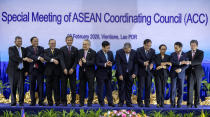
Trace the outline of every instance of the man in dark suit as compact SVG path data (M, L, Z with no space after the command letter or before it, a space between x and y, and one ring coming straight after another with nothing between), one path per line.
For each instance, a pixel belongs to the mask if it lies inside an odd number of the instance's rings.
M126 106L129 107L133 107L131 100L132 88L134 79L136 78L137 72L136 55L136 54L135 50L131 49L131 44L129 43L125 43L123 49L118 50L116 53L116 76L118 80L119 92L119 102L118 106L121 107L123 106L125 99L126 101Z
M107 41L103 41L102 44L102 50L98 51L96 55L96 61L97 69L96 73L97 87L98 100L101 107L102 106L103 108L104 104L104 100L103 95L104 90L104 85L106 85L106 95L108 102L108 106L110 106L114 107L115 105L113 104L112 91L111 85L112 75L112 67L114 64L114 59L112 51L110 51L110 43Z
M145 88L145 97L144 102L146 107L149 107L150 105L150 94L151 90L152 76L151 71L153 67L153 60L155 56L155 50L151 48L152 42L150 39L145 39L143 45L144 43L144 46L137 49L137 54L138 72L138 96L137 100L139 108L144 106L142 101L144 88Z
M56 41L54 39L50 39L49 42L49 48L44 50L44 60L46 60L45 70L46 80L46 90L47 94L48 106L53 106L52 94L52 90L54 90L54 97L56 106L59 106L60 102L60 84L59 77L61 72L61 68L60 64L61 60L61 53L59 49L55 48L56 46Z
M177 103L177 107L180 109L183 98L184 86L185 74L185 70L187 69L189 62L187 61L187 57L185 53L183 52L182 51L182 43L180 42L176 42L174 45L175 52L172 53L170 57L172 65L170 72L171 82L171 100L170 98L171 103L171 107L174 108L175 106L175 104L176 90L178 94L177 93L178 98Z
M83 43L83 49L80 49L78 53L78 59L80 68L79 69L79 74L80 86L79 90L80 96L80 107L84 106L84 100L86 92L86 85L88 82L88 101L87 106L92 106L92 104L94 93L94 88L95 70L95 62L96 52L92 49L90 47L90 41L88 40L84 40Z
M6 72L8 75L10 83L11 93L11 106L16 106L16 92L18 87L19 101L19 105L22 106L24 105L24 88L25 76L29 75L28 74L28 63L26 62L32 62L32 60L30 58L26 57L26 49L22 47L22 38L18 36L16 37L15 38L15 45L10 47L9 48L9 61L8 66Z
M78 49L76 47L72 46L73 41L73 37L71 36L67 36L66 39L66 45L60 48L62 55L62 62L61 60L62 69L63 73L61 79L61 101L64 106L67 106L67 86L68 80L69 78L71 93L71 98L72 96L71 105L74 106L75 106L76 94L76 69L77 63Z
M197 49L198 47L198 42L197 40L193 40L190 42L191 50L186 53L190 63L189 67L186 72L187 76L188 90L188 100L187 105L190 109L192 107L193 103L193 92L195 89L194 100L194 105L197 109L200 104L200 90L202 78L204 76L204 72L202 66L201 66L204 56L204 52L201 50Z
M43 64L45 61L43 57L44 57L44 48L40 46L38 46L38 38L36 37L32 37L31 40L31 46L27 47L27 57L31 58L34 61L29 64L30 86L30 90L31 102L30 106L35 106L36 102L35 95L36 82L37 82L37 86L39 99L39 105L41 106L45 106L44 102L43 104L44 99L43 92L44 73L44 64Z

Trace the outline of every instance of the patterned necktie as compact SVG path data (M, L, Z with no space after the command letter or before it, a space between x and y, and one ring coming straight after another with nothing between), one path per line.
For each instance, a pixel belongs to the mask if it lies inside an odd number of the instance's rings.
M84 57L86 60L87 52L87 51L84 51Z
M20 70L23 69L23 62L19 63L18 67ZM20 48L19 46L18 50L20 58L22 58L21 46Z
M71 47L69 46L68 46L68 51L69 55L71 51Z

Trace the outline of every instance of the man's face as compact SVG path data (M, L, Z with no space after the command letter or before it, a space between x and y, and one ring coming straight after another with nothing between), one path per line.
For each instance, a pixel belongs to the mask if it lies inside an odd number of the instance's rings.
M124 49L125 53L130 53L131 49L132 48L127 47L125 48Z
M164 53L165 55L166 50L167 50L165 46L161 46L160 50L159 48L160 52L160 53Z
M177 45L175 45L174 48L176 53L177 53L181 52L182 48Z
M151 47L152 43L151 42L147 42L149 43L144 44L144 48L145 50L149 50Z
M22 39L17 39L15 40L15 44L17 47L21 47L22 45Z
M110 45L107 46L103 47L102 46L102 50L105 52L108 52L110 49Z
M191 50L196 50L198 46L197 45L196 43L191 43L190 46L191 46Z
M31 42L33 47L37 47L38 45L38 38L34 38L32 41L33 42Z
M49 43L49 47L52 49L55 49L56 45L56 41L55 40L51 40Z
M83 41L83 48L84 50L88 50L90 47L90 45L88 41Z
M71 46L73 42L73 38L72 37L68 37L66 40L66 44L69 46Z

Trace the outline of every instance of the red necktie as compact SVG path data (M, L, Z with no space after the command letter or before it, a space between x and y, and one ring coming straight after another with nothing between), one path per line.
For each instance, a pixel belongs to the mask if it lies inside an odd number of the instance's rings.
M87 52L87 51L84 51L84 57L86 60Z

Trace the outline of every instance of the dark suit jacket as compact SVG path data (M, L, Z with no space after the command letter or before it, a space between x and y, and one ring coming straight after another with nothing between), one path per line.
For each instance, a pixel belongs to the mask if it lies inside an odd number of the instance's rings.
M26 49L23 47L21 47L22 53L22 59L19 55L19 54L18 50L16 46L10 46L8 52L9 50L9 61L8 66L6 72L8 74L9 78L13 78L15 74L15 71L18 70L18 66L22 61L23 63L23 68L24 66L23 70L24 72L28 72L28 64L27 62L23 62L23 58L26 57Z
M141 48L137 48L137 59L138 67L139 71L138 69L138 74L141 76L145 76L146 74L146 72L151 72L149 71L151 70L146 70L146 66L144 66L144 62L147 61L149 61L149 64L153 63L153 62L155 55L155 50L151 48L148 53L148 57L146 57L146 55L144 47L139 47ZM149 67L147 68L149 69Z
M50 48L46 49L44 51L44 59L46 60L45 69L45 75L48 76L53 74L56 75L60 75L61 71L61 64L60 66L61 62L61 53L59 49L55 48L53 54L52 53ZM51 59L55 59L59 61L59 64L57 65L52 62L51 63Z
M93 73L95 72L95 65L96 51L92 50L94 49L89 48L89 49L86 56L86 63L83 63L79 70L82 71L86 70L87 71ZM78 52L78 61L84 57L84 49L80 49Z
M107 78L112 79L112 67L104 66L107 61L104 53L101 49L100 51L97 52L96 57L96 63L97 67L96 76L98 78L104 79ZM107 52L108 58L108 60L112 62L112 66L113 66L115 62L114 59L112 51L108 51L110 52Z
M180 65L180 62L183 61L187 61L188 59L185 53L183 51L182 53L179 61L178 62L178 57L176 52L173 52L170 57L171 60L170 60L172 64L171 71L170 69L170 74L171 78L177 77L178 74L178 78L183 79L181 78L185 78L185 71L188 67L188 65ZM177 74L175 71L176 69L180 68L183 70L181 72Z
M69 69L73 68L75 73L76 69L76 67L78 62L77 59L78 61L77 55L78 57L78 49L76 47L72 46L71 45L71 50L70 54L69 54L67 46L64 46L60 48L62 55L62 59L61 64L63 71L66 67L67 70L71 70Z
M130 75L134 74L137 75L137 67L138 67L136 63L136 54L135 50L131 49L131 51L129 56L129 60L127 63L126 55L125 51L122 49L121 49L117 51L116 54L116 76L118 77L120 75L125 75L127 73L127 69L129 74Z
M189 68L187 69L187 73L188 77L190 75L192 71L194 71L197 77L200 78L201 76L201 79L204 75L204 73L201 63L202 65L202 63L204 56L204 52L201 50L197 49L195 55L194 54L194 59L192 59L192 52L191 50L186 53L186 54L189 59L190 62L191 60L191 65L189 65Z
M165 54L163 59L162 60L161 54L156 54L156 55L154 59L154 65L155 63L157 69L158 66L161 66L161 63L164 62L170 62L170 56L166 54ZM165 78L167 78L169 74L169 68L168 70L169 66L167 64L166 68L167 67L166 69L155 70L154 74L156 77L159 76L164 75Z
M40 57L44 57L44 48L40 46L37 47L37 51L35 55L35 52L33 46L30 46L26 48L27 52L27 57L31 58L32 60L33 58L33 62L31 63L29 63L29 73L30 75L33 69L35 64L38 64L38 69L42 74L44 71L44 64L39 60L38 59L39 55Z

